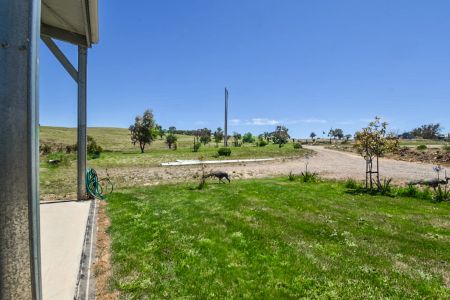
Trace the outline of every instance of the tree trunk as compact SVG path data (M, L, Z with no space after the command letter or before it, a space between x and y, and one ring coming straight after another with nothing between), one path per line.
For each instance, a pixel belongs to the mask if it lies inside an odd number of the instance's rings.
M140 142L140 147L141 153L144 153L145 144L141 143Z
M378 185L380 184L379 167L379 159L378 155L376 159L377 165L377 181Z

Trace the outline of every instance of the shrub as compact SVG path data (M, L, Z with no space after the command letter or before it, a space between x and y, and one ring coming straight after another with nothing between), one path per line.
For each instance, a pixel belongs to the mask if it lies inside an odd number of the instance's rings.
M73 152L76 152L77 150L77 144L73 144L75 145L66 145L65 151L68 155L69 154Z
M251 132L248 132L243 135L242 140L245 143L252 143L256 140L255 139L252 134Z
M450 152L450 145L445 145L442 147L444 151Z
M289 181L294 181L296 179L296 175L292 173L292 172L291 170L288 176Z
M423 144L419 145L415 148L418 150L426 150L427 148L427 146Z
M193 152L198 152L201 146L201 143L194 143L193 148Z
M411 184L408 184L408 186L403 188L399 188L397 191L397 195L400 196L411 197L416 198L420 198L420 195L421 191L415 186Z
M377 188L378 192L382 195L391 195L392 188L391 186L392 178L386 179L386 178L382 181L384 182L377 182Z
M41 154L46 155L50 153L51 153L52 149L51 145L44 143L42 143L39 148L40 148L40 150Z
M443 189L440 184L435 190L433 196L433 201L440 202L446 201L450 201L450 190L449 190L446 185Z
M303 148L301 144L302 143L296 142L298 143L294 143L293 146L294 149L302 149Z
M260 147L264 147L269 144L268 143L268 142L264 140L260 140L257 142L257 146Z
M166 144L168 145L169 149L172 149L172 146L176 144L177 140L177 136L175 134L171 133L170 133L166 135ZM176 148L175 149L176 151Z
M300 181L305 183L316 182L317 182L319 178L317 173L313 173L308 171L304 171L306 172L302 172L299 177Z
M218 155L221 156L230 156L231 154L231 150L232 149L228 148L222 147L224 148L219 148L218 151Z
M95 139L91 136L87 136L87 142L88 140L87 147L87 152L89 156L93 159L99 158L101 153L102 151L103 153L103 148L96 143Z
M359 189L361 187L359 183L355 180L350 178L346 180L344 184L345 188L352 189Z

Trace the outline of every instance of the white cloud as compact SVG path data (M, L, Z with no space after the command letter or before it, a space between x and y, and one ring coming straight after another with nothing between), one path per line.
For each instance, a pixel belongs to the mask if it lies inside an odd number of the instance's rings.
M230 120L232 125L238 125L242 124L242 121L239 119L232 119Z
M320 123L322 124L327 123L327 120L314 118L310 118L306 119L300 120L301 123Z
M232 125L239 125L262 126L271 126L283 124L287 125L291 124L310 123L316 123L323 124L328 123L328 121L323 119L312 118L296 120L280 120L265 118L253 118L245 120L237 119L232 119L231 122Z
M246 123L249 125L255 125L260 126L271 125L275 125L280 124L280 122L276 120L263 118L253 118L248 122Z

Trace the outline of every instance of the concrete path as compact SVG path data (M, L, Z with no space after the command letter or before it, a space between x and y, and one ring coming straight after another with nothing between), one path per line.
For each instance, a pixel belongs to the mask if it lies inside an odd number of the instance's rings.
M41 203L40 207L41 237L42 288L43 288L43 300L70 300L74 299L75 292L81 257L87 222L91 201L78 202Z

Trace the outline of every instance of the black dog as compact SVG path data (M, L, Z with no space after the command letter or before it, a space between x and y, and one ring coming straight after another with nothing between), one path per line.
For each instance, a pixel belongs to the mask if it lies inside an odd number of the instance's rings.
M220 182L224 182L221 180L225 178L230 184L230 178L228 174L228 173L221 171L215 171L210 173L206 175L205 174L205 178L211 177L215 177L219 179Z

